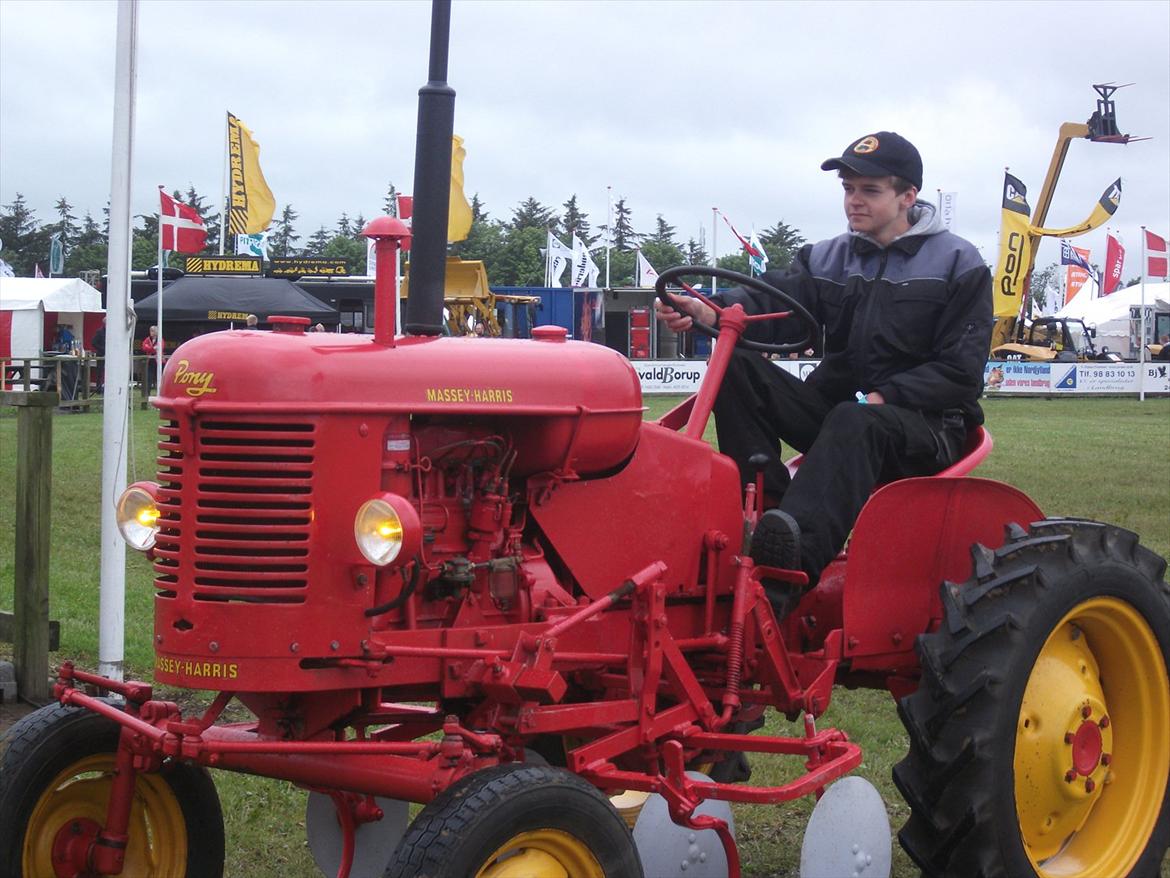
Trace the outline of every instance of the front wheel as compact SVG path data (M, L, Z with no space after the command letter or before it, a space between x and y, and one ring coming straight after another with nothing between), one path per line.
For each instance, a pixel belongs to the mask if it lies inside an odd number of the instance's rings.
M84 867L62 867L63 857L72 863L83 858L106 819L120 728L113 720L81 708L49 705L24 717L9 730L0 767L0 875L33 878L65 874L88 875ZM132 806L123 875L144 878L213 878L222 875L224 860L224 832L220 805L213 783L204 768L168 761L158 773L138 773Z
M565 770L547 766L507 764L479 771L450 786L422 811L412 823L385 874L387 878L519 878L523 876L571 876L575 878L641 878L644 872L629 828L611 804L597 789Z
M939 631L920 636L921 687L898 707L911 739L910 753L894 770L894 780L911 807L911 816L898 837L926 875L1087 878L1155 875L1170 843L1170 593L1164 578L1166 562L1138 544L1134 533L1086 521L1051 520L1014 532L1001 550L975 549L975 576L964 584L943 584L944 619Z

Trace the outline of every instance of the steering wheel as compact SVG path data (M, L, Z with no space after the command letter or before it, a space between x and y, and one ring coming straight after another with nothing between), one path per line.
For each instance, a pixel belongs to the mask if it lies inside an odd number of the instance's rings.
M677 266L660 273L655 286L656 297L673 310L688 317L667 296L667 285L684 277L697 275L722 279L764 294L778 300L787 310L747 316L748 323L782 319L795 316L803 325L807 335L798 342L782 344L760 342L740 337L736 343L737 347L765 353L780 354L803 351L813 346L813 340L820 328L818 322L802 305L787 294L758 278L746 276L734 271L712 267L688 266ZM714 310L718 319L725 309L684 283L680 283L684 290ZM718 338L719 330L693 319L693 328L699 333L712 338Z

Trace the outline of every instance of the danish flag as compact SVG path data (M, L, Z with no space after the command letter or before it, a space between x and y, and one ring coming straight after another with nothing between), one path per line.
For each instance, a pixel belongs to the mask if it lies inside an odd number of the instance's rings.
M207 232L203 222L194 208L172 199L160 185L159 192L161 200L160 223L161 249L181 253L199 253L205 248Z
M1147 256L1146 276L1153 277L1168 278L1168 273L1167 240L1147 230L1145 234L1145 248Z

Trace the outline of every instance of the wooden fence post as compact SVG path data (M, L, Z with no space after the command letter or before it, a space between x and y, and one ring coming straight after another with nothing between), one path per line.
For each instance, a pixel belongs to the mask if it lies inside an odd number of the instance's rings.
M14 655L18 691L24 700L39 704L50 700L48 652L49 648L49 569L51 530L52 417L59 400L58 393L38 391L21 392L10 391L3 394L3 404L17 407L17 452L15 536Z

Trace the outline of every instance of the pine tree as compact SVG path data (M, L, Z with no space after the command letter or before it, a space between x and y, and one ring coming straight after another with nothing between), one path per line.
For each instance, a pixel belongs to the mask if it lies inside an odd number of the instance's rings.
M471 202L472 220L473 224L477 222L485 222L488 218L488 214L483 202L479 198L478 193L474 193Z
M763 232L760 239L769 258L768 269L786 268L790 264L806 241L797 229L779 221L774 227Z
M650 235L644 237L643 243L653 243L675 247L678 247L674 239L675 227L667 223L661 214L658 214L656 220L656 227L654 232Z
M689 238L684 251L685 259L686 263L690 265L704 266L708 264L709 257L703 244L698 242L693 238Z
M631 220L632 210L626 206L624 198L617 200L614 206L614 221L612 239L612 246L619 250L632 250L637 244L639 236L633 229Z
M586 214L580 210L577 204L577 197L574 193L563 205L565 209L561 224L564 235L569 239L574 233L587 245L591 245L597 239L591 235L589 222Z
M306 254L312 256L319 256L323 255L326 247L333 238L323 225L308 240L306 248Z
M360 212L352 222L351 227L351 233L354 240L358 241L364 245L366 240L361 234L368 223Z
M295 255L296 251L294 244L301 237L294 232L293 223L300 217L291 205L286 205L276 223L272 234L269 240L270 253L275 256L282 257L287 257Z
M53 227L53 233L60 233L62 242L67 247L71 246L77 239L79 232L76 222L76 218L71 212L73 207L63 195L56 203L54 208L58 216L58 221Z
M343 212L337 223L337 236L347 238L353 237L353 234L350 221L347 213Z
M12 204L4 205L0 215L0 243L4 247L0 252L0 257L10 264L17 276L33 277L36 263L46 263L48 256L48 236L41 228L33 212L27 205L22 194L18 192Z
M389 184L387 194L384 200L383 213L386 215L397 217L397 201L398 191L392 182Z
M552 208L544 206L534 198L530 196L513 211L513 216L509 225L512 230L519 230L527 228L548 229L557 234L559 222Z

